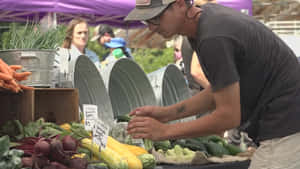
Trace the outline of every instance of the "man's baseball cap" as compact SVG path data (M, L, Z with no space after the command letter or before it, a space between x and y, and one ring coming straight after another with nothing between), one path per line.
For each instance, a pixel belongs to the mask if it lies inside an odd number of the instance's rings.
M110 34L113 38L114 36L113 30L110 26L106 25L100 25L96 27L94 31L94 35L91 39L91 41L95 41L97 40L106 33Z
M176 1L177 0L136 0L136 6L128 15L125 19L125 21L136 20L143 21L151 19L160 14L163 10L167 8L169 4Z

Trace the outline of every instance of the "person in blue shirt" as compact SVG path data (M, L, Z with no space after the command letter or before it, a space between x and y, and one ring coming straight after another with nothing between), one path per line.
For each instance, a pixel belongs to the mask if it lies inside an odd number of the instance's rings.
M110 53L109 54L103 62L100 63L103 65L105 65L112 62L116 61L118 59L123 58L127 58L126 54L126 47L125 49L126 44L125 40L122 38L113 38L109 41L111 42L104 43L106 44L104 45L110 49Z
M114 38L116 38L112 28L110 26L106 25L98 25L95 30L94 35L91 39L91 41L97 41L99 45L103 46L106 48L112 48L108 45L107 44ZM121 41L124 41L125 43L125 45L121 47L123 51L125 56L128 58L133 58L133 57L129 48L126 47L126 43L124 39L120 37L116 37ZM104 61L110 54L110 52L109 52L103 56L101 61Z

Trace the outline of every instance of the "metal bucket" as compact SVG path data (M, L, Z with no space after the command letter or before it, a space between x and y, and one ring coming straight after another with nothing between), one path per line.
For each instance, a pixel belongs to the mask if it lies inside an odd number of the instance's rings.
M174 104L178 102L186 99L190 97L189 90L184 77L180 70L178 69L176 65L172 64L169 65L164 67L153 72L148 74L150 81L155 93L155 95L159 105L164 106L166 106Z
M21 50L15 49L17 50L4 50L0 51L0 58L1 58L9 65L22 65L23 67L22 71L28 71L32 72L32 75L27 78L29 79L21 82L21 83L25 85L37 87L51 87L54 85L53 82L53 67L55 54L56 50L39 50L29 49Z
M68 70L73 70L71 74L73 81L73 86L78 89L79 93L79 101L81 110L83 110L82 104L92 104L98 106L98 116L101 120L109 125L113 124L113 113L111 104L110 99L101 76L98 70L94 64L87 56L81 55L72 63L70 63L70 68L72 68Z
M135 108L146 105L155 105L156 103L155 95L148 78L142 69L132 59L123 58L109 64L105 67L100 69L100 71L107 89L111 100L113 110L115 117L119 115L127 114L128 113Z
M177 66L173 64L169 64L169 65L159 69L155 71L148 74L148 77L154 90L157 102L158 105L165 106L171 105L177 103L190 97L191 97L186 81L182 73L178 68ZM188 121L196 118L194 117L188 117L178 121Z

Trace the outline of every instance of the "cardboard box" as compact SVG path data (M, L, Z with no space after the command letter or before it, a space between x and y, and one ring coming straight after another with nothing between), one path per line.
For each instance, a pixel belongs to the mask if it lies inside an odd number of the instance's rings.
M78 90L71 88L39 88L31 91L27 90L21 93L16 94L9 92L0 92L0 101L1 105L0 109L1 115L0 121L0 125L4 124L6 121L16 119L20 120L24 124L42 117L47 121L56 123L61 124L65 122L78 121L79 119L79 107Z

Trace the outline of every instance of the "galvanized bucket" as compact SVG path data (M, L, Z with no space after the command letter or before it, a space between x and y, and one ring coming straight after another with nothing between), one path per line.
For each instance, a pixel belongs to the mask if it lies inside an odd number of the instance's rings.
M110 63L105 67L101 67L100 71L109 94L111 101L113 110L115 117L119 115L127 114L128 113L135 108L146 105L156 105L156 101L154 93L149 80L144 72L140 67L140 66L130 59L122 58Z
M186 99L190 97L189 90L184 77L180 70L178 69L176 65L172 64L169 64L169 65L159 69L153 72L148 74L148 77L154 90L156 98L158 102L157 104L161 105L162 106L166 106L174 104L178 102Z
M4 50L0 51L0 58L2 58L7 64L12 65L22 65L23 67L22 71L28 71L32 72L32 75L27 78L29 79L21 82L21 83L25 85L37 87L52 87L54 86L53 81L53 67L55 54L56 50L41 50L27 49L21 50L15 49L17 50Z
M158 105L165 106L171 105L177 103L190 97L191 97L186 81L182 73L175 64L170 64L166 66L148 74L148 77L154 90L157 102ZM194 119L194 117L190 118L186 118L179 121L184 121L192 119Z
M82 104L92 104L98 106L98 116L101 120L109 125L113 124L113 113L111 104L110 99L101 76L98 70L94 64L87 56L81 55L75 61L70 63L70 68L72 69L68 69L74 71L70 72L73 80L73 86L78 89L79 93L79 97L80 109L83 110Z

